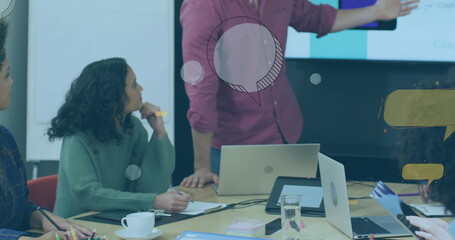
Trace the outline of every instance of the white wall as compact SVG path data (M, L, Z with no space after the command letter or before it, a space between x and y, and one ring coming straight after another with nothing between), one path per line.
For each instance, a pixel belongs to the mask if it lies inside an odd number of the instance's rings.
M144 89L142 93L143 99L159 106L170 114L164 119L166 129L172 143L174 134L173 88L174 84L173 53L173 1L134 0L135 4L129 5L123 0L70 1L52 0L29 1L28 70L27 132L26 155L26 161L32 161L53 160L58 161L60 157L61 141L50 142L44 134L50 126L49 122L57 113L73 80L87 64L96 60L113 57L121 57L125 58L134 71ZM152 130L144 120L144 124L150 135Z
M9 129L15 137L17 143L24 162L25 162L26 143L27 95L27 82L28 30L29 0L18 0L12 13L5 18L9 25L9 30L6 45L7 54L10 65L10 71L14 81L12 88L11 103L8 109L0 112L0 123ZM52 161L45 161L40 163L39 176L43 176L57 173L58 167L58 162ZM32 173L31 168L31 163L26 163L28 179L30 179ZM173 106L173 97L171 97L171 106ZM171 107L168 111L173 111L173 107ZM173 125L171 133L173 137ZM168 126L168 131L171 129ZM173 56L173 53L169 55Z

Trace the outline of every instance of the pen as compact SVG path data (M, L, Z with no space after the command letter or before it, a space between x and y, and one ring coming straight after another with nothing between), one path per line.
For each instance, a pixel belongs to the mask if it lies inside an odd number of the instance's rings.
M76 233L72 226L71 227L71 231L70 232L73 239L74 240L78 240L77 234Z
M157 111L153 114L157 117L166 117L168 114L168 112L164 111ZM139 111L142 113L142 112L144 108L144 103Z
M213 208L208 209L204 211L204 214L207 214L222 210L224 208L223 205L219 205Z
M158 212L154 214L157 216L164 216L168 217L173 216L171 214L162 212Z
M54 227L57 227L55 228L59 231L63 231L48 215L41 209L42 208L38 206L37 209Z
M95 236L96 232L96 228L95 228L89 238L89 240L93 240Z
M176 189L171 185L169 185L169 189L178 194L184 196L184 194ZM190 202L193 202L193 200L190 200Z
M419 193L406 193L402 194L398 194L398 196L406 197L407 196L418 196L421 194Z

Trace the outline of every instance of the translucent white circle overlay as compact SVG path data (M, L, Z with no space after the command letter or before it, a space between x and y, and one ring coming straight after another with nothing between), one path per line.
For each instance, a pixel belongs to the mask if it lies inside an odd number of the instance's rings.
M182 80L192 85L196 85L202 81L205 75L205 71L202 65L197 61L188 61L183 65L180 72Z
M265 26L255 23L243 23L234 26L224 32L217 42L214 53L214 65L216 74L232 88L241 92L256 92L265 88L272 84L277 78L283 63L282 51L279 42Z
M129 179L130 181L134 181L141 177L141 170L138 165L132 164L125 169L125 174L128 180Z
M0 17L3 18L9 15L14 9L16 2L16 0L0 0Z
M310 75L310 82L314 85L319 85L322 81L322 76L318 73L314 73Z

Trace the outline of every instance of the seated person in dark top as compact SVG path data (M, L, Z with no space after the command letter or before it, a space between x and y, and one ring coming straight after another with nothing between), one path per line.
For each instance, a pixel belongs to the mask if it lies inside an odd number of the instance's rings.
M63 232L57 230L37 209L37 205L29 200L25 167L12 134L4 126L0 125L0 240L13 240L18 239L22 240L33 239L24 231L31 228L44 230L45 234L37 238L43 240L47 239L52 240L56 239L56 234L63 238L64 236ZM11 87L13 81L9 73L9 65L4 48L7 30L7 24L0 20L0 111L7 109L10 103ZM71 230L71 224L64 219L51 213L50 211L44 210L51 219L63 230ZM83 227L72 225L79 237L88 236L91 232Z

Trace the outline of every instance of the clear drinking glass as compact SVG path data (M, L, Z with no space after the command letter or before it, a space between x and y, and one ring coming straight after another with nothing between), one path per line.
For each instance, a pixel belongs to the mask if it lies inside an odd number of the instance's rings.
M304 226L302 221L300 207L300 202L303 195L297 195L291 194L293 195L285 195L281 196L281 211L282 233L282 240L297 240L302 239L302 234Z

